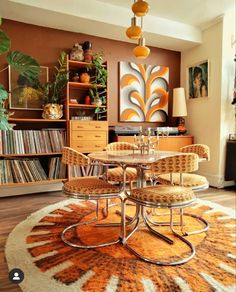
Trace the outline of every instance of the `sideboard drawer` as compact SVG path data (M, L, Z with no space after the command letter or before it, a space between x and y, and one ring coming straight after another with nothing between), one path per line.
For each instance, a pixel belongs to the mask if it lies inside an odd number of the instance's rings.
M71 130L73 131L77 130L92 131L92 130L97 131L95 130L103 131L107 131L108 129L108 122L106 121L71 121Z
M91 143L91 141L77 141L73 140L71 144L71 147L76 150L83 153L87 153L91 152L100 151L104 150L104 149L106 146L107 145L105 141L98 141Z
M77 131L72 131L71 136L71 140L74 141L76 140L81 141L81 140L86 141L84 140L97 141L98 139L100 140L107 141L107 132L105 131L89 131L81 130L79 131L75 130Z

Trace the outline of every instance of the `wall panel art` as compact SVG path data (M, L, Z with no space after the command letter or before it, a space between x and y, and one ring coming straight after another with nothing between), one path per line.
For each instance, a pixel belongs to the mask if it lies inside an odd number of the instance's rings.
M137 64L132 62L119 62L119 90L120 88L119 97L119 118L120 122L165 122L168 114L168 105L169 83L169 69L170 68L156 65Z

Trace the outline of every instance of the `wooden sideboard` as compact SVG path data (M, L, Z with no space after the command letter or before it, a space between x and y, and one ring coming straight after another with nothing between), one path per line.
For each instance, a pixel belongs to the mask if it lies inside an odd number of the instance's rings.
M159 149L159 150L174 151L179 151L180 148L187 145L193 144L194 141L193 136L188 136L170 136L166 137L160 136ZM114 136L113 138L113 142L127 142L134 143L134 136Z

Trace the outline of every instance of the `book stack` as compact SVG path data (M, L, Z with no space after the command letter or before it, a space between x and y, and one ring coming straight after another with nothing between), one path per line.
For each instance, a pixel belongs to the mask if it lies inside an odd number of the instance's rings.
M21 183L32 182L44 180L47 180L47 176L39 160L39 159L34 158L36 159L6 159L0 160L0 184Z
M49 160L49 173L48 178L51 179L61 179L65 178L66 173L66 169L65 165L62 164L62 160L61 157L54 157Z
M16 130L8 131L0 130L0 154L25 154L40 153L44 153L61 152L66 140L66 134L65 130L61 129L46 129L42 130Z

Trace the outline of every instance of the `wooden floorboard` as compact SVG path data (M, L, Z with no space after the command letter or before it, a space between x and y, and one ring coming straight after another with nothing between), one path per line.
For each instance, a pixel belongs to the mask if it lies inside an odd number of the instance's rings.
M8 279L8 270L6 262L4 255L4 249L6 240L9 234L14 227L20 222L25 219L32 213L48 205L67 199L61 192L52 192L50 193L46 193L36 194L21 196L1 198L0 201L0 291L8 292L9 291L21 291L17 285L11 283ZM221 189L209 188L208 190L201 192L196 193L197 197L218 203L224 206L236 209L236 188L225 189Z

